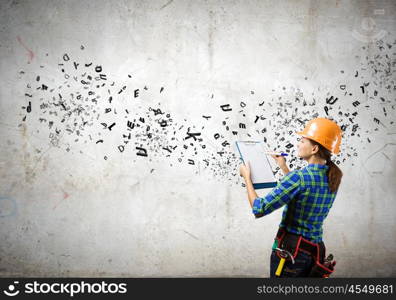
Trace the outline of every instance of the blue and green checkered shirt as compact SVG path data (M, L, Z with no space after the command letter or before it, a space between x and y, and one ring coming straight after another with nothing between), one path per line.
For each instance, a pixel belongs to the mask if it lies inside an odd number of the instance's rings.
M321 242L323 231L322 227L336 196L337 192L333 193L329 190L328 179L326 173L330 166L318 164L310 164L299 170L294 170L285 175L278 183L276 187L264 197L259 197L254 200L253 205L253 212L256 218L264 216L285 205L282 216L280 227L285 227L290 232L300 234L305 238L315 243ZM286 218L288 209L294 212L290 219L291 219L289 226L286 226ZM296 201L291 202L292 199L296 199Z

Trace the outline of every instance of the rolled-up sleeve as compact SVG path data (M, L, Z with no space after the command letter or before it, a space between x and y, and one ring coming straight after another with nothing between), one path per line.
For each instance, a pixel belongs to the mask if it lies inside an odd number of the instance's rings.
M262 217L287 204L295 197L297 196L300 190L300 176L297 169L286 174L277 185L274 189L264 197L258 197L253 201L252 211L256 218Z

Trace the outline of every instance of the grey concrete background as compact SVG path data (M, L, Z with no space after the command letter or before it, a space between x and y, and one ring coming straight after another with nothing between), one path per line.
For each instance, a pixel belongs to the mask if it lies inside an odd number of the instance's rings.
M237 139L266 137L269 147L284 150L287 143L296 143L296 137L288 131L303 129L297 118L305 121L315 116L330 116L346 126L339 159L344 176L336 201L324 225L324 242L337 261L334 277L395 276L396 234L395 214L396 170L395 84L396 50L396 1L43 1L2 1L0 5L0 171L0 276L94 276L185 277L268 277L272 241L281 217L281 209L256 221L250 210L245 189L237 173L237 164L231 144ZM117 148L124 140L126 118L121 113L127 107L136 114L159 103L178 122L175 143L182 147L186 128L194 125L197 132L204 126L202 137L208 147L193 157L199 164L191 165L186 162L188 155L181 161L150 148L148 158L138 157L131 141L122 153ZM64 129L60 114L44 114L41 103L57 99L61 92L67 106L71 94L86 93L83 85L71 78L89 62L103 67L108 78L105 88L95 90L98 97L97 110L86 107L88 127L78 141ZM47 123L50 119L63 131L59 137L50 136ZM223 147L212 136L219 131L230 144ZM266 117L268 131L264 134L255 115ZM232 163L226 165L216 152L226 150ZM100 122L118 122L113 131L104 130ZM112 105L105 101L112 81L114 100ZM228 115L218 107L228 103L234 108ZM223 122L240 131L236 137L225 128ZM104 114L104 109L117 106L118 114ZM294 167L303 167L304 163L296 159L291 148ZM331 95L338 99L334 106L328 103ZM246 105L243 118L240 112L242 100ZM140 98L134 98L134 89L140 89ZM38 89L43 82L49 87L47 91ZM246 124L246 131L239 129L241 121ZM204 167L205 156L210 162L210 167ZM306 110L303 100L313 104ZM81 65L74 70L72 62L77 62ZM201 115L212 115L210 120L203 119ZM65 76L70 72L69 88ZM116 93L124 86L128 87L120 94ZM102 136L104 143L94 143ZM258 190L261 196L268 190ZM332 108L326 113L323 106Z

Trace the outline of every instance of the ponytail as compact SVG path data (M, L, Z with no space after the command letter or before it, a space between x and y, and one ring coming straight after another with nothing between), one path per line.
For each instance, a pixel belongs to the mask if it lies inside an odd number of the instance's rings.
M343 174L339 167L331 160L331 152L327 149L322 146L322 145L311 139L309 139L311 143L315 145L315 144L319 146L318 156L322 157L321 158L326 160L326 165L330 167L328 169L327 171L328 183L330 191L333 193L337 192L342 179Z
M329 167L327 174L329 187L332 193L339 191L338 190L339 186L341 182L341 177L342 179L343 174L339 167L332 161L331 162L330 156L328 160L326 160L326 165L330 166Z

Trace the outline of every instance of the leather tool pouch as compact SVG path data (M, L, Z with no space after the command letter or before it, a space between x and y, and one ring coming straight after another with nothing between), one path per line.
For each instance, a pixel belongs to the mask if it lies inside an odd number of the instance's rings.
M287 233L280 242L279 244L279 248L280 248L287 251L292 254L293 258L294 259L295 259L298 253L299 249L299 245L302 237L294 234ZM277 251L277 252L278 257L282 257L280 255L280 251ZM290 256L286 259L291 261L291 260Z
M315 277L328 278L334 271L335 261L331 262L326 262L324 261L325 253L326 249L323 243L318 243L319 249L319 257L314 256L315 262L315 264L314 264L308 277Z
M319 277L326 278L330 276L334 271L334 267L328 266L330 267L327 267L319 262L320 261L316 261L314 266L313 266L309 275L307 276L310 277Z

